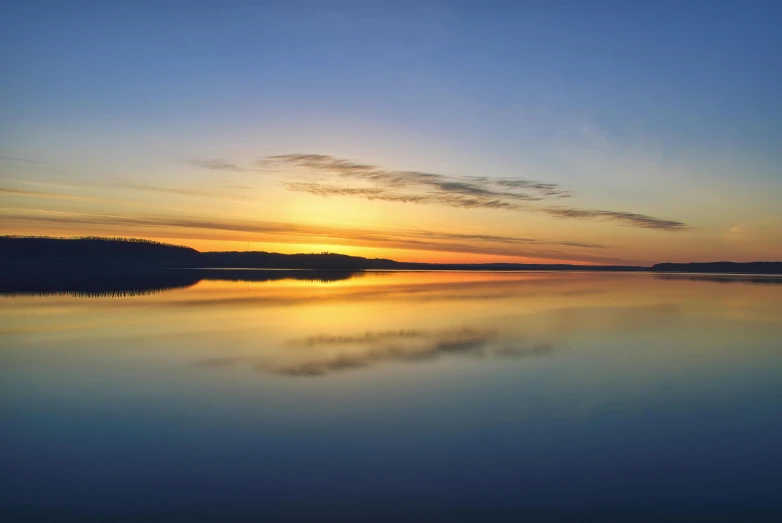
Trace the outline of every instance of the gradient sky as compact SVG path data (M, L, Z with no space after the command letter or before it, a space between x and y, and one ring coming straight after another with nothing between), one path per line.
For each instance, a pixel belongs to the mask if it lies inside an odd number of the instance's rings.
M141 2L15 2L6 5L0 26L0 234L127 236L185 244L203 250L328 251L401 260L478 262L555 260L589 263L782 259L782 66L782 2L371 2Z

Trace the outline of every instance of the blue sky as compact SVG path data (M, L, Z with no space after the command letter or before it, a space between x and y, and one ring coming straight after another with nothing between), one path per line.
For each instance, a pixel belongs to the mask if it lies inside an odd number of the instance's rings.
M273 154L318 153L401 169L420 170L457 175L517 176L561 183L579 194L584 204L681 220L715 237L732 227L771 227L779 217L768 196L781 188L782 105L778 94L782 78L782 3L772 2L12 2L1 20L4 79L0 84L0 156L41 162L38 169L8 159L0 167L5 178L47 181L168 180L168 186L185 187L198 175L180 165L197 156L249 163ZM448 217L471 225L473 217ZM726 222L714 213L722 207Z

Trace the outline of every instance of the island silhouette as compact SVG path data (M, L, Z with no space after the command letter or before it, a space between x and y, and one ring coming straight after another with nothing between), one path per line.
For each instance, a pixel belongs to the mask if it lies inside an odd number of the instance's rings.
M203 252L184 246L130 238L82 237L76 238L0 236L0 295L29 294L134 295L188 287L202 280L251 281L265 281L293 279L327 282L352 278L364 271L387 271L402 270L425 271L451 270L466 271L597 271L740 275L782 275L782 262L762 262L660 263L649 266L499 263L471 264L447 264L406 262L377 258L368 258L332 253L286 254L257 251Z

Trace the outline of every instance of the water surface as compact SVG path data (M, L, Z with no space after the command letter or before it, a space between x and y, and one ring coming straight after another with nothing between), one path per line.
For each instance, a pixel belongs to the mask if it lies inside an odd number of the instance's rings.
M782 288L774 278L598 273L395 273L347 273L313 278L291 274L263 277L210 279L141 292L60 289L52 293L7 292L0 302L0 514L5 520L216 521L298 518L306 520L410 520L515 518L624 521L703 517L709 520L772 520L782 514Z

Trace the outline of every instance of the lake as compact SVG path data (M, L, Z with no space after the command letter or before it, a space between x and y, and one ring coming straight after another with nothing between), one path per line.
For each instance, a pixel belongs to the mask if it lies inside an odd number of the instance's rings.
M342 273L329 277L262 271L271 277L247 281L226 276L154 291L7 292L0 300L0 518L4 521L133 521L388 520L669 521L773 521L782 514L782 278L631 273L539 272L513 273L441 272Z

